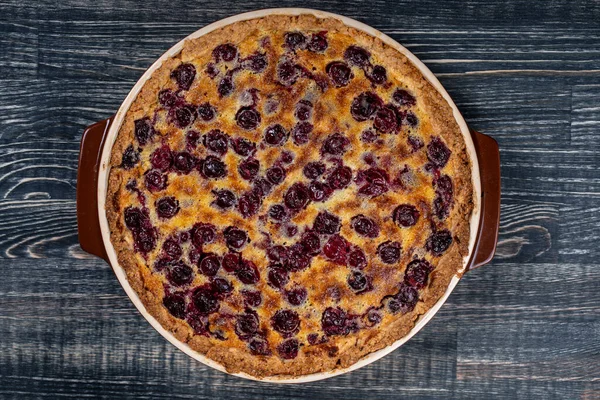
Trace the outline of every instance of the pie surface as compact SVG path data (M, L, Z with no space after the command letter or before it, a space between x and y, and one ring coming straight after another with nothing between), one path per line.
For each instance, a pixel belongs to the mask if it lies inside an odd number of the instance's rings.
M180 54L168 60L147 81L126 114L112 151L106 212L119 262L149 313L181 341L233 372L244 372L254 376L297 376L351 366L367 354L389 345L406 335L417 321L443 295L452 277L461 271L468 251L470 217L473 212L471 166L463 138L449 105L404 55L365 33L346 26L336 19L307 16L271 16L233 24L186 42Z

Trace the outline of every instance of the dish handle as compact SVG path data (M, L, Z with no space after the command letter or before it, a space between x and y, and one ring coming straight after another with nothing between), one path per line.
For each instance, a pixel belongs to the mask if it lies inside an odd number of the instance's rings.
M86 252L99 257L109 262L102 237L98 215L98 204L97 200L99 168L101 155L107 133L115 116L109 118L98 122L86 128L81 140L77 179L76 200L78 231L79 242L82 249Z
M491 261L495 253L498 236L500 213L501 187L500 170L500 156L498 143L491 137L472 130L472 136L479 163L482 196L481 199L481 210L479 228L478 234L473 254L468 270L474 269L486 264Z

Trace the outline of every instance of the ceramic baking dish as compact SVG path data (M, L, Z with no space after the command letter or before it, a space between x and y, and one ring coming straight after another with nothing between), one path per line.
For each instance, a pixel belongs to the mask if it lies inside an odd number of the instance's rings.
M434 306L421 316L409 334L387 347L366 356L348 368L296 377L275 376L258 378L242 373L235 375L250 379L282 383L298 383L318 380L342 374L359 368L375 361L399 347L412 337L431 319L444 303L464 273L492 261L496 245L500 211L500 164L498 143L490 137L470 130L448 94L429 69L406 49L389 37L362 23L339 15L310 9L285 8L264 10L241 14L211 24L195 32L171 48L148 69L132 89L114 116L91 125L84 131L81 142L77 187L77 210L79 241L83 250L107 261L112 267L119 281L135 306L154 328L171 343L195 359L213 368L226 372L223 366L193 350L186 344L179 341L150 315L127 280L125 272L118 262L116 254L111 242L109 228L105 210L105 203L111 150L125 114L145 82L162 63L180 51L186 39L196 38L235 22L276 14L285 15L313 14L318 17L337 18L345 24L379 38L408 57L452 107L455 118L461 129L472 164L472 179L474 194L474 209L470 223L471 229L468 255L463 259L463 270L452 279L445 293Z

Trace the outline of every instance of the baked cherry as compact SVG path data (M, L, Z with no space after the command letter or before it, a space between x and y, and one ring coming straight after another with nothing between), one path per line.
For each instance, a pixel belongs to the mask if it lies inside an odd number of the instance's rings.
M388 185L389 177L386 171L382 169L374 167L372 167L360 173L359 177L364 179L367 183L360 188L359 188L358 192L363 195L371 197L375 197L380 195L388 191Z
M433 137L430 142L427 146L427 157L432 164L438 168L443 168L447 163L451 154L451 152L443 141L438 137Z
M194 275L192 268L180 261L173 266L167 273L167 278L169 282L176 286L181 286L186 285L192 282Z
M185 104L179 107L172 108L169 115L179 128L185 128L193 123L197 117L197 110L193 106Z
M187 174L191 172L191 170L195 167L196 161L194 157L190 153L183 151L185 152L179 152L174 155L173 160L173 165L176 171L183 174Z
M307 297L307 290L302 287L296 287L286 291L285 296L287 300L291 305L296 306L300 306L306 301Z
M206 67L205 69L205 73L212 79L214 79L219 73L220 72L214 62L209 62Z
M248 240L247 234L244 230L237 228L233 226L228 226L223 232L224 237L226 243L229 248L233 250L237 250L241 248L245 245Z
M305 165L303 169L303 173L307 178L312 180L317 178L322 175L325 171L326 170L326 166L323 162L313 161L315 162L310 162Z
M285 260L287 256L287 248L281 245L276 245L267 249L267 256L269 260L279 262L279 261L283 262L283 260Z
M282 309L284 310L279 310L272 316L271 321L272 327L284 337L288 337L293 335L299 332L300 328L300 319L297 312L287 309Z
M266 179L264 178L259 178L254 180L253 185L253 189L252 189L258 196L262 197L266 197L271 191L273 187L273 184Z
M294 144L299 146L308 143L310 134L314 128L312 124L308 122L304 121L295 125L291 133Z
M247 284L255 284L259 281L260 277L259 271L255 264L251 261L242 259L239 266L237 271L235 273L237 277L242 283Z
M288 133L282 125L278 124L275 124L270 126L265 130L264 135L264 141L268 144L272 146L280 146L284 144L288 137Z
M192 303L197 311L202 314L209 314L217 312L219 308L219 299L213 291L210 285L204 285L197 288L192 292L191 299Z
M207 102L200 105L199 105L197 110L198 112L198 117L205 122L209 122L213 120L216 116L216 111L215 107L211 105Z
M370 64L369 60L371 55L367 50L359 46L351 45L346 50L344 53L344 59L352 65L360 67L364 67Z
M241 254L239 253L234 252L230 252L226 254L225 254L222 261L222 265L225 271L229 273L232 273L237 271L241 262Z
M451 245L453 240L450 231L446 229L438 231L432 233L426 242L425 248L433 254L439 256L443 254Z
M171 78L175 79L180 89L185 90L189 90L193 82L196 75L196 69L193 64L188 63L184 63L179 65L176 69L171 72Z
M166 295L163 299L163 304L170 314L179 319L184 319L186 314L186 305L185 298L182 294L175 293Z
M412 127L416 127L419 121L417 116L411 111L409 111L403 114L403 122L407 125Z
M178 213L180 209L178 200L171 196L167 196L169 197L164 197L156 201L155 205L157 214L161 218L168 219L174 217Z
M243 314L237 315L235 326L235 331L239 338L243 340L246 340L250 338L255 334L256 334L259 328L259 319L258 314L254 311L248 310Z
M295 111L295 116L298 120L303 121L310 119L312 112L312 110L313 106L311 102L307 100L300 100L296 106Z
M392 106L386 106L379 109L376 114L373 125L376 130L383 133L390 133L396 131L398 128L398 124L399 120L396 111Z
M416 289L408 285L402 283L399 285L399 289L398 293L391 298L388 303L388 307L391 312L395 314L399 312L403 314L413 310L418 300L418 293Z
M400 260L401 252L401 246L399 242L391 241L387 241L380 244L377 249L377 253L382 261L387 264L392 264L396 263Z
M289 274L284 268L280 267L274 267L269 270L267 277L269 284L275 288L280 289L286 285L289 280Z
M323 252L328 259L338 264L345 265L347 261L347 256L350 249L350 245L348 241L338 234L331 236L323 248Z
M393 101L397 104L401 106L405 106L409 107L415 105L416 101L415 97L406 90L404 89L396 89L392 96Z
M201 248L204 244L208 244L214 242L216 235L216 227L209 223L198 223L194 225L191 231L191 238L192 242L196 247Z
M348 186L352 179L352 171L349 167L345 166L338 166L327 178L327 182L330 187L334 189L342 189Z
M253 180L259 172L260 164L258 160L254 158L249 158L242 161L238 166L238 171L241 177L247 180Z
M227 135L218 129L214 129L205 134L203 138L203 145L209 150L219 155L223 155L227 152L229 139Z
M234 85L232 77L229 75L227 75L220 80L218 84L217 90L220 96L223 97L229 96L234 90Z
M172 90L168 89L163 89L165 90L161 90L158 94L158 98L159 104L160 104L164 107L169 108L175 105L179 100L178 96Z
M339 61L335 61L330 63L326 67L326 72L332 81L334 86L339 88L340 87L347 86L353 77L352 69L344 62Z
M413 135L409 135L407 140L409 145L411 146L413 152L415 152L424 147L424 143L421 138L418 137Z
M321 322L322 328L325 334L329 336L338 335L343 335L349 333L346 325L347 319L347 313L340 308L327 307L324 311L322 315Z
M260 291L259 291L242 290L241 293L244 299L244 303L246 307L258 307L262 302L262 296Z
M298 340L294 338L290 338L282 342L277 346L277 350L281 358L286 359L293 359L297 357L299 350L299 344Z
M248 343L248 347L251 353L251 354L264 356L271 355L271 351L267 342L262 338L254 338Z
M308 44L308 50L312 51L313 52L323 52L327 49L328 45L328 44L327 40L325 36L325 32L318 32L320 33L312 34Z
M238 53L237 49L234 45L227 43L218 46L213 49L212 55L216 63L223 61L228 62L233 61L236 57Z
M306 37L300 32L286 32L284 36L285 47L291 50L303 49L306 45Z
M134 134L139 144L143 146L155 135L155 131L152 122L149 117L145 117L134 121Z
M220 190L213 190L212 193L215 197L214 201L211 203L222 209L228 209L234 206L236 201L235 194L229 190L224 189Z
M451 178L447 175L442 175L434 180L434 186L436 190L436 196L434 200L434 212L437 217L441 220L445 219L449 215L450 211L453 201L453 186Z
M329 185L317 181L313 181L308 184L309 198L313 201L318 202L323 201L329 197L333 191Z
M387 80L387 74L386 70L383 66L379 65L375 65L377 66L374 66L370 73L368 77L371 81L372 82L377 85L381 85L385 83Z
M248 217L256 214L260 208L262 202L261 193L256 190L251 190L241 195L238 201L238 209L243 217Z
M135 208L130 206L125 209L124 213L124 217L125 225L131 230L137 230L145 226L149 225L150 221L148 215L143 211L139 208Z
M348 255L348 265L351 267L359 269L363 269L365 268L367 264L367 260L365 254L361 249L357 248L353 249Z
M233 285L227 280L223 278L215 277L217 278L212 278L211 283L211 287L214 293L215 293L221 297L225 297L233 291Z
M269 182L270 182L275 185L282 183L286 175L285 171L282 167L278 166L273 166L266 171L266 176Z
M325 154L336 155L338 156L343 154L347 149L350 143L349 139L344 135L340 133L334 133L326 138L321 148L321 152Z
M349 276L347 280L348 284L352 289L356 294L363 293L371 289L370 279L360 271L353 271Z
M409 285L418 289L424 288L427 283L429 273L433 270L433 266L429 262L424 259L415 259L408 264L405 273L404 278L404 282Z
M173 163L173 156L171 151L168 145L163 145L154 151L151 155L150 160L153 167L159 170L164 171L169 170Z
M205 275L211 277L216 275L221 266L220 260L218 256L212 253L208 253L203 255L200 262L199 267L200 272Z
M417 222L419 218L420 214L416 207L412 205L408 204L402 204L394 209L392 216L394 222L400 227L409 227L414 226Z
M149 191L153 192L157 192L165 189L167 185L167 175L163 175L160 171L156 170L151 170L145 173L145 184Z
M251 141L244 138L239 138L239 137L232 140L232 145L235 152L239 155L244 157L248 156L252 154L256 151L256 144Z
M353 101L351 105L351 114L356 121L365 121L374 117L378 110L382 107L383 103L381 99L375 94L371 92L366 92L357 96Z
M376 238L379 234L379 227L376 222L372 219L362 214L360 214L351 218L351 226L359 235L371 238Z
M129 145L124 152L122 157L122 161L121 165L124 169L128 170L132 168L139 162L140 158L139 152L135 151L132 145Z
M310 200L308 189L305 184L298 182L290 187L286 193L284 197L284 202L287 207L293 210L299 210L303 208L307 205Z
M241 62L242 68L249 70L255 73L259 73L265 70L268 64L268 59L266 54L260 53L256 53L249 56Z
M270 218L277 222L281 222L287 219L288 215L286 210L284 206L280 204L275 204L270 207L268 212Z
M286 59L282 59L279 63L277 67L277 76L278 80L282 85L286 86L290 86L294 84L298 78L299 74L298 67L291 61Z
M380 323L382 319L382 315L381 314L377 309L373 308L369 308L365 314L367 322L367 326L371 327L376 325Z
M320 211L316 217L313 223L313 229L317 232L321 234L326 234L330 235L339 232L341 226L341 222L340 218L332 214L327 211Z
M319 235L312 231L308 231L303 234L301 239L299 243L302 247L304 251L307 255L313 256L319 254L321 250L320 247L321 245Z
M257 128L261 121L260 114L254 108L250 107L242 107L237 111L235 118L238 125L242 128L246 130L252 130Z
M225 163L215 156L210 155L203 159L199 164L201 174L205 177L211 179L216 179L221 178L227 175L227 171Z
M379 137L379 134L373 129L370 128L366 129L361 133L360 140L365 143L372 143L376 142Z
M156 245L157 235L155 229L150 226L142 226L139 230L133 231L134 241L134 246L135 250L143 254L146 254L154 249Z

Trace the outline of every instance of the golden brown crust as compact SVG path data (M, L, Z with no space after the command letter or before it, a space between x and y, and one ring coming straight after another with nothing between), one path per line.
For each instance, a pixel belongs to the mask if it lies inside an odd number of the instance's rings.
M349 367L370 353L390 345L408 334L417 319L437 302L461 267L468 252L469 222L473 207L470 163L463 138L450 106L404 55L375 38L333 19L302 16L272 16L236 23L187 42L180 55L166 61L146 83L127 112L112 151L106 207L113 247L130 283L149 312L178 339L223 366L231 373L244 372L253 376L297 376ZM302 180L302 165L319 153L320 144L329 133L342 130L350 138L353 148L368 149L379 157L378 164L395 176L408 164L416 187L392 190L367 202L355 197L357 186L337 192L327 202L308 207L292 220L300 228L309 227L320 209L331 211L342 218L341 235L365 250L370 262L365 271L372 277L373 289L357 296L344 284L349 269L317 256L307 270L293 273L293 282L308 287L309 301L302 307L290 307L279 292L266 284L267 264L263 250L265 244L256 228L258 220L230 212L222 214L210 206L212 189L226 185L247 191L251 186L233 173L222 181L203 180L196 170L190 175L169 174L169 187L160 193L144 192L148 208L152 209L156 199L167 194L177 197L182 206L179 214L168 222L160 221L151 211L152 224L160 226L157 246L146 258L134 250L132 233L124 225L123 213L127 206L141 206L136 194L124 186L134 178L143 189L143 173L151 168L148 154L162 142L183 149L183 133L165 119L165 112L153 113L159 108L157 93L164 88L175 89L176 84L170 77L171 71L183 62L194 62L197 70L194 86L184 95L188 102L198 105L207 101L218 106L218 119L210 124L195 122L193 127L203 133L218 128L235 136L244 136L259 142L262 131L268 124L279 122L291 130L295 103L307 93L319 92L314 83L298 82L299 91L281 95L279 109L286 112L263 117L258 138L236 126L234 116L239 107L239 93L222 99L216 91L217 80L209 79L204 70L214 48L224 42L236 44L243 58L257 48L259 39L269 35L272 43L264 47L269 63L263 75L274 77L283 34L289 31L300 31L308 34L325 31L330 45L324 54L306 54L304 58L319 70L328 62L343 59L343 50L350 44L369 49L373 60L386 68L391 87L373 87L360 70L353 67L354 78L347 87L337 89L329 87L314 102L313 123L318 134L308 146L295 146L290 138L285 148L295 150L296 158L287 169L287 178L265 201L259 214L265 214L269 205L280 199L292 183ZM243 254L257 265L262 280L254 287L263 293L263 303L257 310L273 355L259 356L251 354L246 343L235 335L230 318L215 314L210 315L211 328L222 330L228 340L197 334L186 321L172 316L163 305L166 278L152 269L162 242L170 233L189 228L197 221L210 222L220 227L234 225L247 230L252 241L244 249ZM398 135L381 135L384 143L366 146L357 139L361 131L373 124L369 121L357 123L350 115L350 103L360 92L373 91L389 99L394 87L402 87L414 94L417 100L413 110L419 119L419 125L410 132L420 135L426 144L435 136L441 137L452 153L441 173L451 176L454 190L453 206L448 217L440 221L433 216L434 174L426 171L426 147L412 153L407 145L394 147L397 152L392 154L385 147L409 136L406 125ZM417 257L426 258L434 267L414 309L404 314L381 311L382 321L373 327L365 327L345 335L330 335L324 343L310 345L307 334L316 333L323 339L319 318L325 307L339 307L355 314L364 313L370 307L379 305L396 290L408 262ZM301 331L295 336L301 345L297 358L287 361L278 356L276 347L284 338L270 327L269 318L280 308L295 309L301 316ZM141 161L131 170L121 168L123 151L134 142L134 121L144 117L154 118L160 140L142 149ZM358 209L380 222L382 232L376 240L359 237L348 222ZM399 229L390 218L391 210L400 202L417 204L422 215L415 227ZM451 232L454 242L440 258L425 250L426 241L431 232L431 224ZM399 240L402 244L402 257L395 268L376 260L376 246L386 240ZM242 71L236 82L238 88L259 87L261 100L271 92L281 94L278 84ZM220 275L232 281L234 292L223 305L220 313L240 313L244 308L239 291L247 287L221 270ZM282 237L282 227L262 225L275 244L292 243L296 240ZM352 150L342 158L355 172L368 168ZM260 155L261 166L275 162L275 151L265 150ZM224 159L230 172L235 170L236 157L230 149ZM227 246L219 242L209 246L207 251L223 254ZM191 287L201 285L209 279L197 274ZM337 301L330 296L335 286L341 299ZM184 255L192 246L185 244Z

